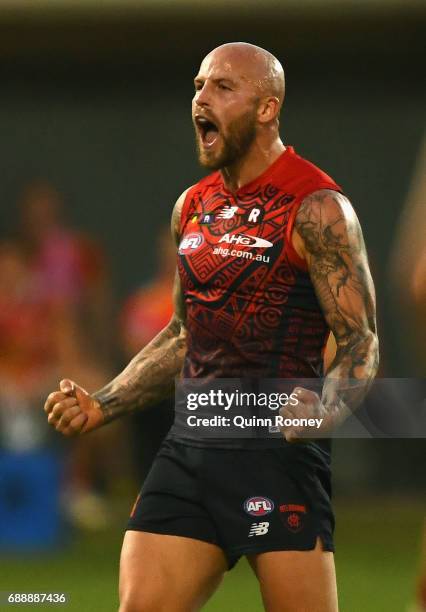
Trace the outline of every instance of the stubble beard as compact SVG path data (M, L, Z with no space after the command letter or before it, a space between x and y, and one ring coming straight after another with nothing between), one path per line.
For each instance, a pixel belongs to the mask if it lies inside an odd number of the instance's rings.
M202 148L198 134L196 134L196 146L199 163L205 168L212 170L218 170L230 166L242 158L250 148L256 136L255 111L249 111L249 112L230 123L228 129L228 133L226 136L220 131L220 135L222 142L219 152L214 153Z

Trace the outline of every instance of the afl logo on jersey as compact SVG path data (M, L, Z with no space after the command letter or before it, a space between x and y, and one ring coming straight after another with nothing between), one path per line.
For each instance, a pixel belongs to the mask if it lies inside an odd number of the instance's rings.
M179 246L179 254L184 255L191 253L200 247L204 240L203 235L199 232L194 232L186 235L182 240Z
M248 499L244 502L244 508L245 512L252 516L258 517L263 516L269 514L273 511L274 507L273 501L265 497L256 496Z

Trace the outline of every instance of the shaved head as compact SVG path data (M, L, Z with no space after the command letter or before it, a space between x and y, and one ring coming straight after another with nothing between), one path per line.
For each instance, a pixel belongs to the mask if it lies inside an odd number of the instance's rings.
M265 150L279 137L279 116L284 98L284 73L282 65L269 51L248 43L236 42L221 45L210 52L203 60L194 81L195 88L192 109L198 155L201 165L211 169L218 169L231 166L246 156L250 150L257 146Z
M260 96L274 96L279 99L281 108L284 100L285 86L285 79L283 67L277 58L268 51L262 48L252 44L244 42L233 42L224 44L214 49L207 55L204 61L214 55L218 57L223 62L224 68L229 70L238 66L240 72L240 76L253 84L258 91Z

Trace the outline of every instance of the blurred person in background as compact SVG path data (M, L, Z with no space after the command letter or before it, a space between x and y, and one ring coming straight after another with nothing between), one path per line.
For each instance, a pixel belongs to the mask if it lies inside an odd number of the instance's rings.
M403 208L398 228L398 232L390 261L390 284L395 288L398 298L398 305L402 314L403 327L401 331L407 332L410 350L414 357L415 376L424 377L426 369L426 246L425 238L426 234L426 136L424 136L416 162L409 192ZM421 534L420 560L416 585L415 604L417 612L426 612L426 517ZM424 456L424 440L423 445L423 458Z
M46 292L41 292L21 243L14 239L5 239L0 244L0 474L1 478L0 497L0 548L23 550L48 547L56 544L61 535L60 502L60 478L62 470L62 451L50 436L49 430L39 418L37 405L58 374L72 365L76 354L74 326L63 311L52 302Z
M0 243L0 402L2 433L2 448L9 448L16 451L39 446L48 431L39 421L36 406L45 391L61 370L61 365L68 346L72 345L74 341L73 337L68 337L69 327L57 313L48 299L39 292L21 244L17 240L7 239Z
M86 353L90 353L93 360L106 362L110 353L110 340L109 328L111 312L110 282L105 253L98 242L91 236L71 228L64 218L64 203L61 195L48 181L38 180L29 183L23 190L19 202L20 218L20 235L29 260L38 290L59 308L68 312L68 316L77 319L76 328L79 332L79 345L83 346ZM96 345L96 357L92 354Z
M170 238L170 227L161 228L157 239L156 260L158 268L156 276L148 284L144 285L128 298L123 307L120 318L121 324L121 342L123 351L127 360L131 358L145 346L167 325L173 314L172 290L176 263L176 255L175 248ZM168 398L161 403L146 410L133 415L131 430L135 458L134 465L137 472L138 482L143 481L148 473L154 458L157 453L161 443L172 425L174 414L174 407L172 399Z
M33 290L40 301L49 305L51 315L48 323L55 326L55 348L62 353L56 359L57 371L73 371L75 376L86 381L88 388L95 389L104 384L109 375L112 344L110 329L111 307L110 277L104 250L95 238L71 227L65 218L63 198L56 188L46 180L34 180L24 187L19 200L20 222L18 235L25 253ZM106 495L117 487L117 481L124 480L129 469L125 442L122 435L122 425L118 424L109 431L101 431L94 437L82 438L70 450L66 482L65 507L72 521L82 527L95 529L105 527L110 518ZM113 462L108 449L113 442L121 450L122 463L115 457Z
M323 376L323 350L331 329L336 340L337 353L326 375L322 398L308 389L296 388L298 416L323 415L327 432L363 399L377 370L378 356L374 292L360 226L350 204L334 181L279 139L279 116L284 96L284 74L280 62L267 51L245 43L231 43L214 49L203 61L194 82L193 117L199 161L213 173L184 192L177 201L172 216L172 229L179 255L174 291L174 315L168 324L112 382L92 396L70 379L61 380L59 390L50 393L44 406L50 424L67 436L92 430L118 417L154 403L171 392L176 375L185 378L306 378ZM299 430L283 428L284 439L205 440L200 431L185 435L172 429L157 458L132 511L122 550L120 576L121 612L136 610L199 610L214 592L224 575L245 554L258 578L266 610L333 612L338 610L332 539L334 521L330 501L330 448L326 439L292 445L303 433ZM262 514L244 505L255 494L265 496ZM239 240L242 251L226 248ZM278 505L274 514L270 499Z
M412 367L415 375L424 377L426 369L426 241L426 136L424 136L416 162L410 188L405 202L403 206L394 247L391 254L389 269L389 282L397 297L397 305L402 323L401 332L410 352L414 357Z

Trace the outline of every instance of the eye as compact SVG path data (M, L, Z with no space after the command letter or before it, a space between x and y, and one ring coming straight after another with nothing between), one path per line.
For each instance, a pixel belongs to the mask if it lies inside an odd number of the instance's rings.
M231 91L233 90L229 87L221 83L219 85L219 89L230 91Z

